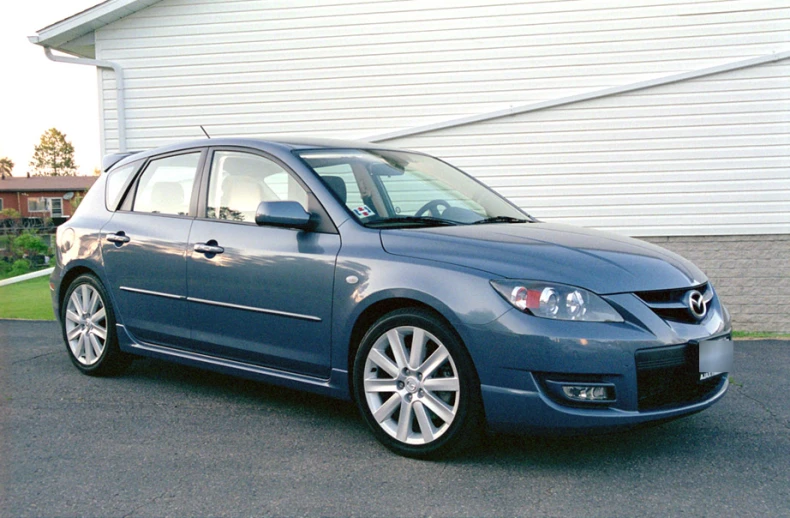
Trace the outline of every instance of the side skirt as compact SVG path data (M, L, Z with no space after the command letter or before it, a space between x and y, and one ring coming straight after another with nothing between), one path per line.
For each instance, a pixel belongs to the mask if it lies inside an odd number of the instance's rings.
M346 370L332 369L329 379L322 379L223 358L169 347L135 341L122 324L116 324L119 345L122 351L135 355L155 358L268 383L293 389L307 391L335 398L351 400L348 384L348 374Z

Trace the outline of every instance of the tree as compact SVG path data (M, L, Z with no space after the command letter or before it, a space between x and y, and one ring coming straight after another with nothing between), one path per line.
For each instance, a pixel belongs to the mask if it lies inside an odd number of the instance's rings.
M6 176L11 176L11 173L15 165L11 159L5 157L0 159L0 177L4 178Z
M40 142L35 148L33 156L29 165L33 168L31 174L38 176L74 176L77 172L77 166L74 159L74 146L66 139L66 135L55 128L51 128L44 133L40 138Z

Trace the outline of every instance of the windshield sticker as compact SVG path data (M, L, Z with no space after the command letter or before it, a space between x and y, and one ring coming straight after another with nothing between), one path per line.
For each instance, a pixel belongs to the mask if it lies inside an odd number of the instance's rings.
M375 216L375 215L374 211L365 205L361 205L353 209L354 214L360 217L364 217Z

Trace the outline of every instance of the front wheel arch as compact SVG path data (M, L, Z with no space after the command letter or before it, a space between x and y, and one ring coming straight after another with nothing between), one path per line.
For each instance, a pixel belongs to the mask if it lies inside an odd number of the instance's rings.
M485 422L479 378L468 350L452 326L429 308L405 306L385 314L378 319L366 330L357 350L352 372L353 386L352 392L359 410L376 438L386 447L398 454L414 458L431 459L441 458L459 452L476 443ZM403 352L403 365L394 354L396 347L389 337L394 332L402 337L397 339ZM438 355L430 352L443 352L443 360L432 362ZM386 350L389 355L390 362L380 363ZM425 344L418 349L423 355L415 352L414 343ZM448 406L437 405L442 398ZM416 342L418 334L423 340Z
M412 309L425 311L441 321L452 331L456 339L463 344L463 340L451 321L440 312L430 305L415 299L403 297L395 297L377 301L366 308L357 318L351 332L348 345L347 367L349 392L353 400L355 397L353 371L355 358L363 337L376 322L388 314L401 309ZM475 368L475 377L479 385L479 379Z

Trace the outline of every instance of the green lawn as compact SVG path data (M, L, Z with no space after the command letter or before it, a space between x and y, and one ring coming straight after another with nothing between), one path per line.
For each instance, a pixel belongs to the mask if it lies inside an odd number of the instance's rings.
M0 288L0 318L10 318L40 320L54 320L54 316L49 288L49 275L1 287Z

